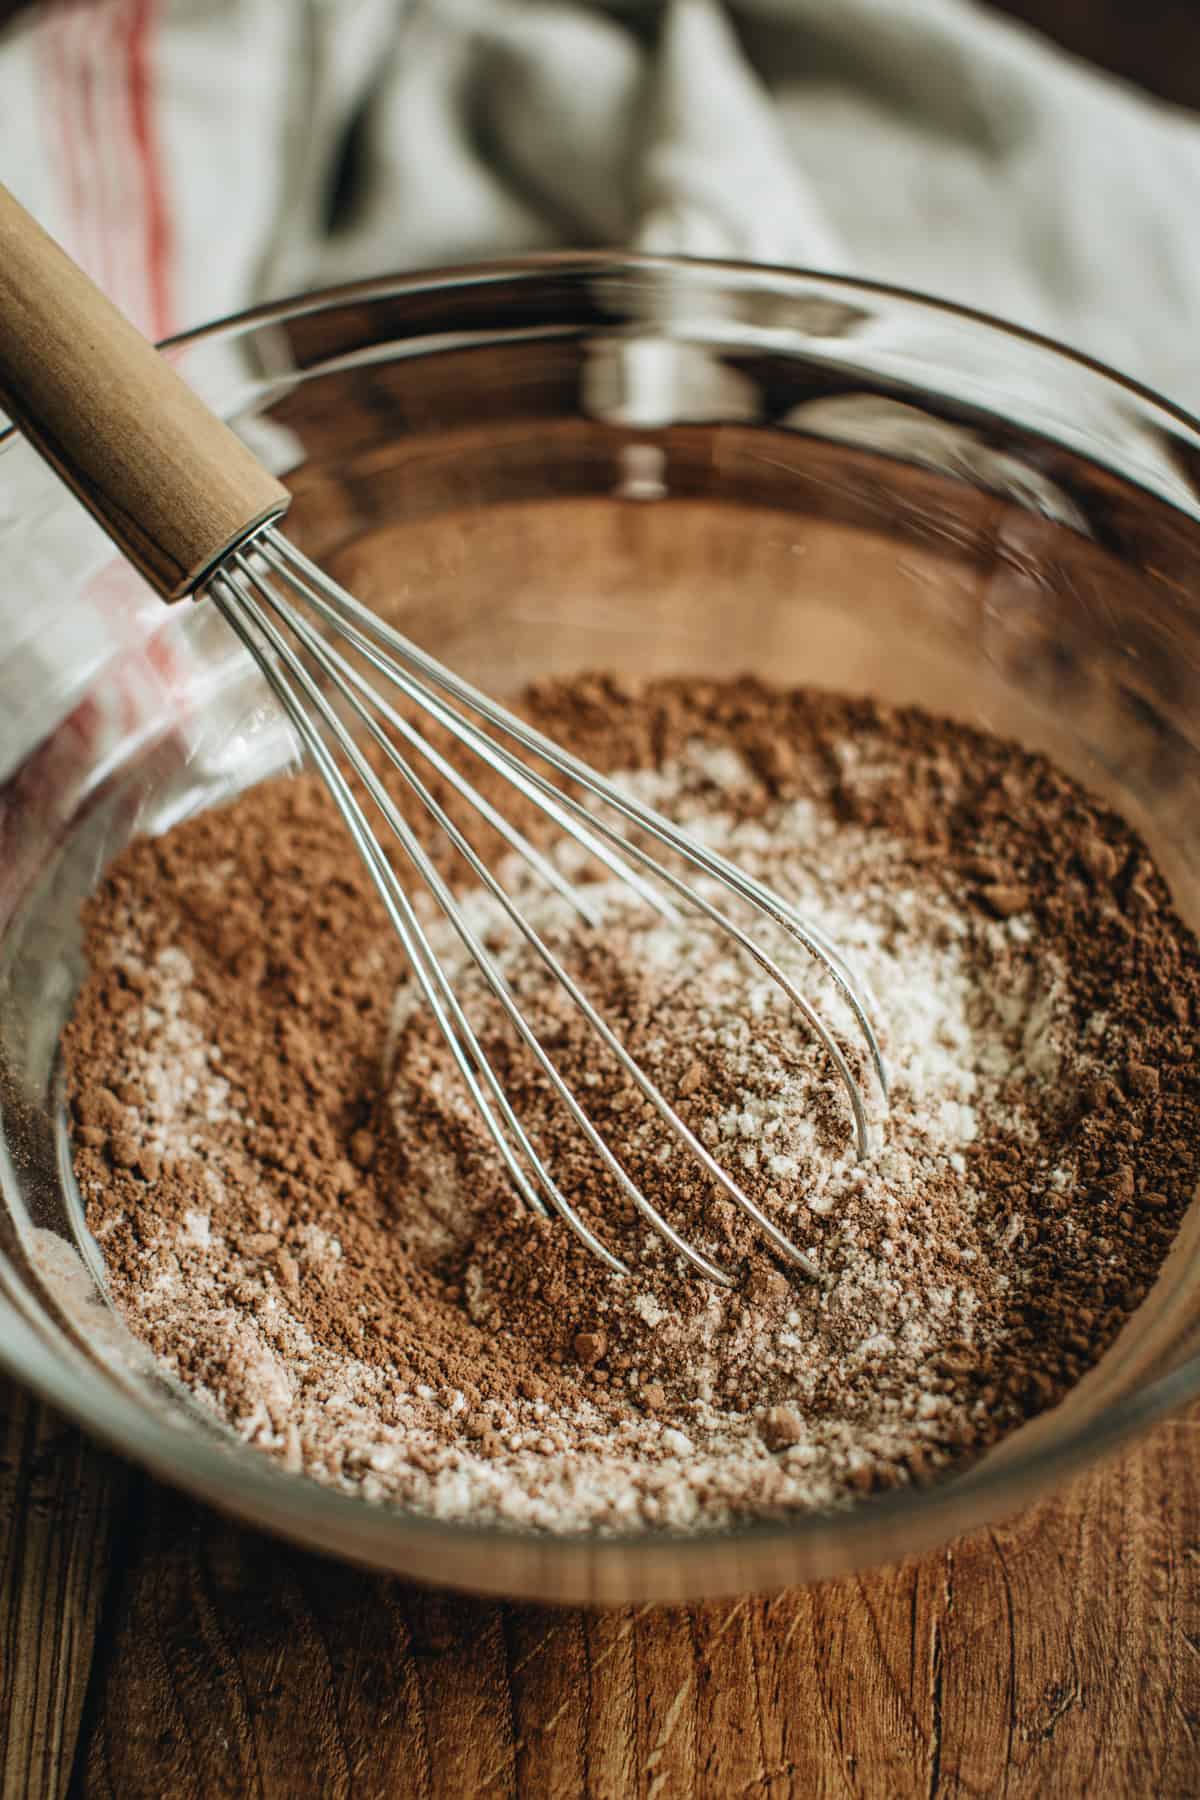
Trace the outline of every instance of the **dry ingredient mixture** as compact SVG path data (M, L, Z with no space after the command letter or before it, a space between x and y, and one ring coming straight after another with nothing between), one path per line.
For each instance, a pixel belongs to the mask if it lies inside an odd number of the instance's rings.
M715 1156L817 1265L816 1281L786 1267L660 1124L429 823L415 821L579 1099L666 1218L736 1277L732 1290L695 1279L625 1203L486 994L453 932L426 906L431 936L524 1123L583 1217L633 1272L614 1278L557 1222L537 1219L518 1200L414 986L370 884L316 776L279 779L123 853L86 911L89 972L66 1037L78 1176L116 1304L134 1331L241 1437L326 1484L438 1514L564 1531L716 1526L834 1504L955 1467L1064 1394L1101 1354L1148 1290L1200 1174L1200 1083L1193 1057L1200 956L1136 834L1040 757L919 711L744 681L634 683L593 675L529 692L534 721L785 894L830 933L875 993L893 1094L881 1150L858 1163L844 1093L779 990L700 923L659 920L568 845L555 850L601 914L589 927L475 827L472 833L548 943ZM846 1004L803 952L772 936L769 947L838 1032L879 1110ZM500 783L491 795L542 846L558 834Z

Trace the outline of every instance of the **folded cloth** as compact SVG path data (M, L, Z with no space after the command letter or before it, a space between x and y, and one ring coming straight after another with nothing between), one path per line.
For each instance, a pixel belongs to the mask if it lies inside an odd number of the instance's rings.
M1200 124L1052 50L1035 36L964 0L684 0L565 4L558 0L95 0L86 5L50 1L0 40L0 175L147 332L158 337L261 299L372 273L555 246L610 245L813 265L898 282L992 311L1077 346L1200 409L1193 325L1200 300ZM0 706L0 780L68 709L94 665L98 638L125 646L155 618L136 580L64 601L51 656L38 650L19 550L0 585L0 696L12 682L19 641L22 708ZM0 543L12 544L28 511L12 453L0 461Z

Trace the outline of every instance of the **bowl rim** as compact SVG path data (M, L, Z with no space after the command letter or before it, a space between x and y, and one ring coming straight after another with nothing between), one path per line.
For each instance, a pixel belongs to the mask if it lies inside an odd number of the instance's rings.
M1079 1423L992 1468L987 1462L932 1486L899 1488L841 1509L748 1523L717 1532L655 1528L598 1536L594 1533L551 1534L530 1528L441 1519L392 1505L364 1505L361 1498L288 1473L259 1451L226 1447L174 1426L111 1383L96 1393L73 1346L48 1344L44 1322L32 1322L10 1292L11 1259L0 1249L0 1367L115 1449L220 1509L306 1546L385 1570L403 1567L385 1552L402 1536L429 1559L428 1579L481 1591L546 1598L544 1584L506 1577L494 1587L476 1577L456 1582L455 1554L468 1544L483 1552L505 1546L525 1552L525 1568L575 1564L584 1550L593 1569L616 1557L636 1565L667 1556L680 1565L683 1581L663 1586L663 1599L745 1590L748 1582L705 1580L703 1565L731 1543L752 1554L761 1586L819 1578L796 1570L793 1559L800 1543L816 1545L831 1533L854 1548L855 1566L908 1553L898 1541L887 1541L873 1556L870 1541L889 1524L923 1518L928 1541L942 1541L1038 1499L1052 1484L1105 1456L1200 1393L1200 1351ZM589 280L599 275L698 271L745 286L772 288L806 283L900 302L1036 348L1095 375L1163 420L1184 428L1200 442L1200 419L1141 382L1050 337L980 310L899 285L804 267L594 250L545 252L362 279L256 305L173 335L159 346L172 351L354 304L554 278ZM561 1583L566 1599L606 1598L602 1577L593 1596L576 1579ZM0 1143L0 1186L13 1178L6 1149ZM0 453L20 432L12 426L0 431ZM763 1575L775 1550L779 1573Z
M981 308L901 284L822 269L815 265L769 264L750 261L598 249L541 251L372 276L259 302L156 340L159 351L177 350L244 330L329 311L348 303L376 301L432 291L448 292L552 275L591 278L601 273L695 271L767 285L793 281L807 281L916 305L936 316L955 318L1041 350L1102 378L1200 436L1200 413L1194 414L1155 388L1101 360L1054 337ZM11 424L0 430L0 450L21 432Z
M218 1509L276 1535L386 1572L399 1568L389 1551L403 1538L418 1554L427 1551L437 1585L545 1599L543 1585L508 1577L492 1588L484 1579L456 1580L455 1556L465 1549L515 1552L518 1566L564 1570L563 1598L605 1600L602 1564L619 1557L624 1566L649 1564L669 1554L682 1578L650 1598L687 1598L821 1578L797 1574L788 1557L803 1545L815 1549L833 1533L851 1551L850 1566L898 1560L912 1551L890 1541L874 1547L882 1527L922 1518L925 1547L990 1523L1045 1497L1051 1486L1114 1452L1135 1435L1177 1411L1200 1387L1200 1356L1192 1356L1083 1423L993 1468L985 1462L943 1482L873 1495L850 1506L698 1532L669 1528L612 1533L548 1533L525 1527L443 1519L392 1504L373 1504L288 1471L254 1448L180 1428L114 1384L90 1382L72 1346L65 1356L46 1351L40 1333L0 1294L0 1367L111 1448L129 1457L175 1488L198 1495ZM758 1582L730 1581L703 1568L731 1546L754 1560ZM580 1589L582 1551L592 1569ZM0 1289L10 1261L0 1250Z

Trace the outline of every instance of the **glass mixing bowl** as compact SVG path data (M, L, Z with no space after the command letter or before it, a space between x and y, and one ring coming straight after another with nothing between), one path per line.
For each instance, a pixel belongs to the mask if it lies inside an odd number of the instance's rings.
M1200 619L1191 594L1200 564L1200 428L1162 401L1040 340L911 295L818 275L597 254L374 282L267 308L190 336L173 349L186 374L293 487L292 535L337 576L464 675L503 696L533 677L597 666L700 675L747 671L918 703L1025 740L1110 797L1148 837L1185 916L1200 924ZM78 906L116 849L289 763L290 735L209 608L166 611L150 653L83 651L77 639L97 594L136 602L136 583L18 439L0 440L0 591L67 672L39 695L13 646L0 645L0 721L25 720L27 742L0 795L0 1357L17 1378L163 1477L265 1527L353 1560L452 1585L541 1599L612 1602L719 1594L822 1577L923 1548L1018 1507L1199 1391L1190 1219L1157 1285L1106 1360L1068 1399L957 1478L864 1501L850 1510L695 1539L572 1540L435 1522L324 1490L237 1443L143 1355L109 1305L70 1171L56 1044L80 971Z

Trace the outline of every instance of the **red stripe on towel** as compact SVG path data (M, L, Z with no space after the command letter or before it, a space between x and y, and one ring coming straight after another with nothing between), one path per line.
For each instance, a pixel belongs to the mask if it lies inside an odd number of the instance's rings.
M153 120L153 90L150 53L157 11L156 0L133 0L126 44L127 81L132 128L142 176L143 194L143 224L147 282L148 313L147 328L156 340L166 336L174 329L170 279L171 236L164 178Z

